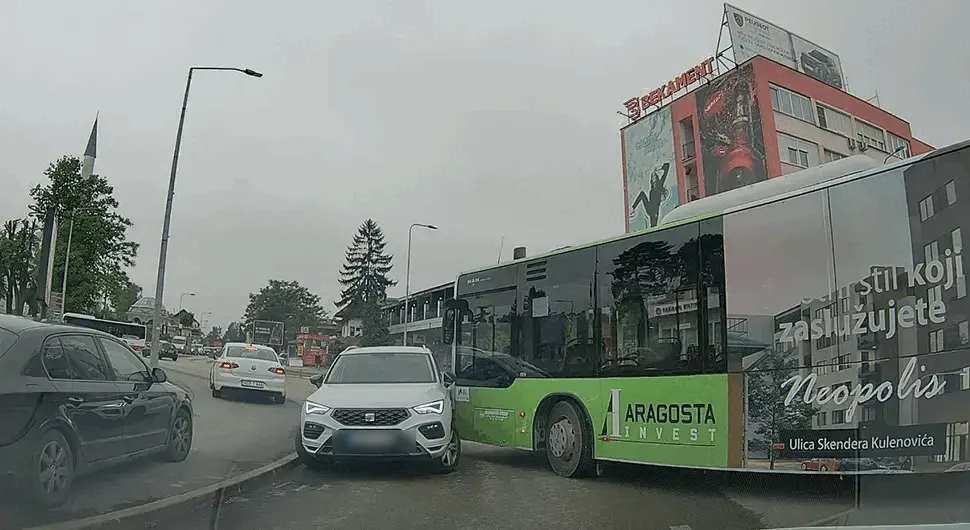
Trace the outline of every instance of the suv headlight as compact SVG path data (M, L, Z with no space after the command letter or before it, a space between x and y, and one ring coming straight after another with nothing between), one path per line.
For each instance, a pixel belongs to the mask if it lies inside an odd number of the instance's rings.
M304 404L304 414L308 415L317 414L324 414L329 412L330 408L326 406L307 400Z
M417 406L412 409L419 414L442 414L443 410L443 400L439 400Z

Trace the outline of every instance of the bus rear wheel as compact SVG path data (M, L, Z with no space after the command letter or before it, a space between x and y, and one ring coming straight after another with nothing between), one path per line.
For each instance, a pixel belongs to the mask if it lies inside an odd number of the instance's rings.
M571 401L559 401L552 408L546 421L546 452L549 463L555 473L566 478L588 476L595 468L595 463L592 457L592 438L581 411Z

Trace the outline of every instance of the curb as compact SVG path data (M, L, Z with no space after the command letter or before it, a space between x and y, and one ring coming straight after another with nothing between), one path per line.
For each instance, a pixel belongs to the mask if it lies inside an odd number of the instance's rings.
M163 367L166 371L170 370L177 373L201 379L208 381L208 376L202 375L172 367ZM286 399L288 401L297 404L302 404L304 400L297 400L291 397L288 392Z
M238 476L217 483L180 494L150 502L142 505L81 519L34 527L25 530L78 530L102 526L119 522L199 500L211 495L217 494L223 490L255 485L259 481L273 478L279 473L297 466L299 462L297 455L293 453L276 461Z

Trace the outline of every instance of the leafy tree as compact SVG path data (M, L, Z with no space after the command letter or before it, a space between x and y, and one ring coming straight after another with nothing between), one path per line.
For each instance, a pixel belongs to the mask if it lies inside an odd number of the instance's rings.
M347 309L349 314L362 316L368 303L379 304L385 300L387 288L397 284L387 276L392 268L392 256L385 252L386 245L383 232L373 219L367 219L358 229L352 243L347 249L345 256L345 262L340 272L339 282L342 287L341 298L335 305Z
M39 242L39 233L37 223L29 219L8 220L0 231L0 284L3 288L3 297L5 301L5 311L9 314L23 314L24 305L32 303L35 292L35 284L34 273L36 265L35 255Z
M188 328L192 328L195 321L194 313L185 310L180 313L179 318L179 324L183 327Z
M110 289L108 295L115 317L121 319L135 302L142 297L143 291L142 287L132 282L124 272L124 280Z
M233 342L244 342L246 339L246 335L242 325L238 322L231 322L227 327L222 337L222 343Z
M214 345L216 342L221 340L223 336L223 331L221 327L217 326L213 326L206 335L203 341L205 345L210 346Z
M29 191L34 203L29 208L38 216L53 206L60 213L59 232L65 233L72 217L74 221L66 305L71 311L94 312L102 295L126 287L128 280L125 269L134 265L139 244L127 240L127 231L132 225L131 221L117 212L118 202L113 195L114 189L105 178L94 174L89 178L81 178L81 162L77 157L64 156L49 165L44 174L50 181L45 185L38 185ZM53 270L53 285L63 291L62 280L67 247L67 237L58 237Z
M815 407L800 400L793 400L787 407L784 402L788 391L782 388L782 383L797 373L798 368L797 360L790 355L791 350L783 352L771 348L747 373L748 423L756 425L754 433L771 443L778 441L780 431L785 430L810 429L812 418L816 411ZM774 469L775 451L770 450L770 468Z
M382 317L381 308L378 302L374 301L369 301L362 304L362 328L360 346L381 346L388 345L389 341L389 333L386 321Z
M248 327L256 320L283 322L284 326L285 338L294 339L300 328L306 326L313 328L319 326L327 314L320 304L320 298L296 281L275 280L271 279L266 287L261 288L258 293L250 293L249 297L250 301L246 308L243 319Z

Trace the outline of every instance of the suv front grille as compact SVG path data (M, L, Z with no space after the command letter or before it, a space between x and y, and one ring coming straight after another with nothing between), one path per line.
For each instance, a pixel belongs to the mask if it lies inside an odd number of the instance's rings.
M410 416L409 412L405 409L336 409L332 414L333 418L340 423L347 426L381 426L385 427L398 425Z

